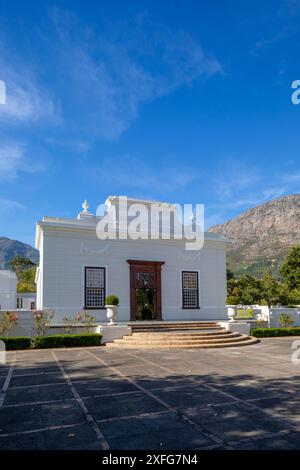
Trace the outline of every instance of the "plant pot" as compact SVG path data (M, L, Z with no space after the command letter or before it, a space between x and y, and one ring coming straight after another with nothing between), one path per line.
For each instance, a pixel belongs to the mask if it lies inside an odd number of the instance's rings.
M116 319L117 321L117 306L115 305L106 305L107 313L107 317L109 320L108 326L109 325L115 325L117 324Z
M237 312L237 306L235 305L231 305L227 306L228 308L228 317L230 322L234 322L235 320L235 319Z

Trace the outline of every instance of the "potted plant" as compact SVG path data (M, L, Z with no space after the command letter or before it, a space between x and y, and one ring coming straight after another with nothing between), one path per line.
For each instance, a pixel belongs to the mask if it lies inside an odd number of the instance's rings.
M237 306L238 300L236 296L235 296L232 295L227 297L227 301L228 313L229 321L235 321L235 319L237 312Z
M105 302L105 306L107 310L107 317L109 320L109 325L114 325L116 324L117 314L117 308L119 304L119 300L117 296L113 295L110 295L106 297Z

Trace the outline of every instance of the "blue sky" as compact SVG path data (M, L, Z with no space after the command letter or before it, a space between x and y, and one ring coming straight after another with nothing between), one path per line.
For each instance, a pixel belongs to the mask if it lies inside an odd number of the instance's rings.
M300 0L248 1L126 1L65 1L49 2L0 0L0 79L5 81L7 89L7 105L0 105L0 234L33 244L36 221L46 215L74 217L78 213L83 199L87 197L93 211L110 193L182 203L204 203L206 207L206 226L221 222L255 205L282 195L300 192L300 162L299 153L300 107L291 103L291 83L300 77Z

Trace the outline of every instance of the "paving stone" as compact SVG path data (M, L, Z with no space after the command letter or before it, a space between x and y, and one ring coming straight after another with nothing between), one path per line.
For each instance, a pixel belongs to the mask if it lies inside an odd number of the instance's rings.
M210 391L206 389L201 387L189 386L174 389L172 390L161 390L156 394L162 399L172 406L183 408L194 406L200 406L204 407L206 405L220 403L224 403L232 401L232 399L216 391Z
M17 364L14 370L14 377L18 377L22 375L28 375L26 376L33 375L47 374L51 375L53 372L54 374L60 371L56 364L51 365L47 366L39 366L37 363L35 368L34 363L29 366L31 367L24 367Z
M78 393L82 396L89 396L91 397L95 395L104 395L118 393L123 393L133 391L137 391L136 387L125 379L116 378L108 380L105 378L96 381L92 381L84 383L75 383L74 385Z
M195 449L202 447L216 444L216 442L198 431L191 427L186 426L184 429L176 430L178 429L166 430L156 433L162 446L167 448L171 450L179 448L178 445L180 445L180 449L184 450Z
M142 422L147 431L151 432L158 431L170 430L174 429L182 431L180 430L183 428L189 427L183 419L175 413L171 412L167 412L169 413L165 413L148 416L138 417L139 421Z
M30 406L28 405L23 407L9 408L2 408L0 414L0 434L12 433L26 431L36 429L42 427L42 420L40 415L38 412L38 406Z
M103 422L98 422L98 426L104 435L106 439L115 438L121 438L124 436L134 436L144 434L147 430L142 421L136 418L130 418L126 419L118 419L110 421Z
M134 436L123 436L123 438L112 438L108 439L109 444L112 450L163 450L167 449L160 441L159 437L155 433L149 434L151 433L147 433Z
M238 440L236 441L241 441L244 439L255 437L263 437L264 434L278 432L288 427L277 420L258 415L253 415L250 417L244 414L215 422L208 422L204 424L204 428L218 437L228 442Z
M256 440L251 442L247 442L238 444L233 446L236 450L300 450L300 432L295 433L291 433L287 435L281 436L271 437L267 439Z
M66 402L54 403L49 403L41 405L25 405L21 407L3 408L1 409L0 418L0 434L12 433L39 429L51 426L54 426L70 424L75 424L86 421L83 413L76 402L70 401Z
M4 402L4 406L17 404L24 403L33 403L47 401L69 399L74 398L69 386L65 383L60 385L55 385L47 387L44 386L40 387L39 386L17 389L8 389Z
M44 433L40 432L38 433L34 433L9 437L0 437L0 449L3 450L42 450L46 449L46 442Z
M52 450L97 450L101 449L100 444L97 438L95 433L92 429L88 424L84 424L73 428L67 428L63 429L46 431L44 432L45 442L45 448Z
M68 370L66 368L66 372L68 376L71 380L75 382L79 381L94 380L100 379L103 377L113 377L118 378L119 376L118 374L110 369L106 368L98 370L95 369L91 370L85 370L83 367L82 369L77 367L76 369Z
M17 387L25 387L38 385L49 384L51 385L55 383L60 383L64 382L63 376L58 369L55 373L51 374L42 374L23 376L13 376L10 382L10 388Z
M163 411L166 409L153 399L141 392L137 392L129 395L121 395L117 397L108 397L104 399L98 398L93 398L85 399L84 401L87 407L93 412L93 416L97 419L106 419L111 417L130 416L135 416L143 413L147 413Z
M272 415L278 415L292 424L300 424L300 405L299 398L297 397L290 398L283 393L283 396L274 398L266 399L255 401L255 405L267 411Z

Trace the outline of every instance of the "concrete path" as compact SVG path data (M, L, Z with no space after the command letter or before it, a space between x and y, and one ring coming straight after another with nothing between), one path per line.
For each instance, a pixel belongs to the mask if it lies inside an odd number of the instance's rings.
M72 349L25 351L8 353L8 363L0 367L0 449L153 449L158 450L173 449L300 449L300 365L293 365L291 359L293 338L264 339L260 344L247 347L218 350L149 350L137 351L110 349L104 347Z

